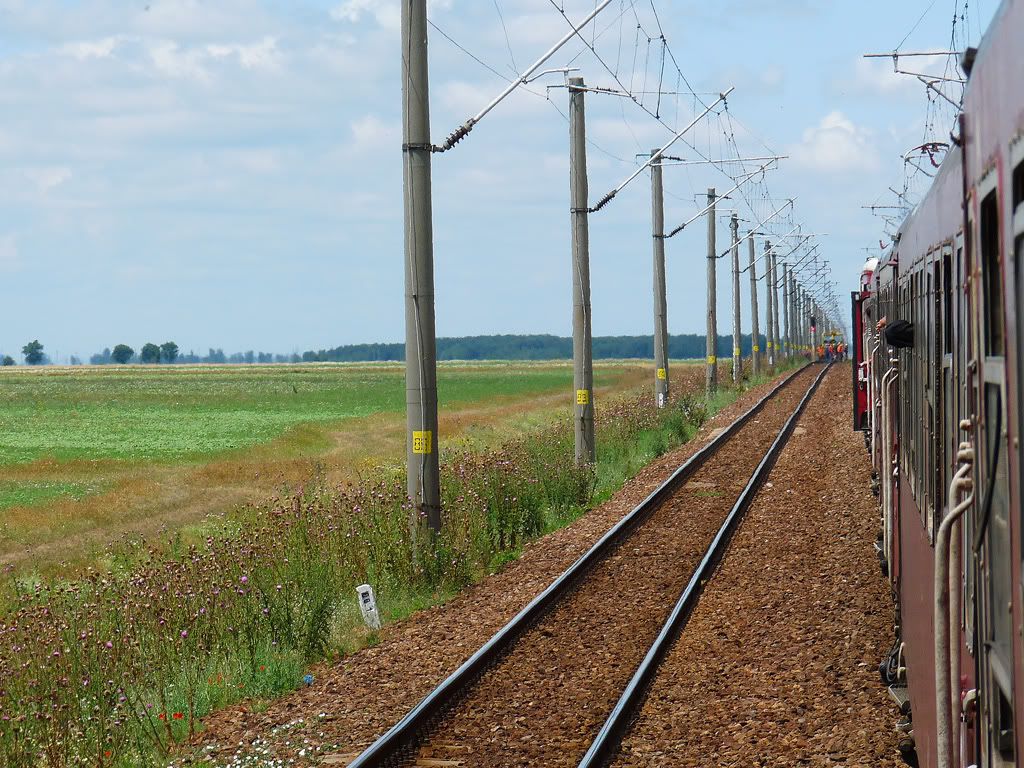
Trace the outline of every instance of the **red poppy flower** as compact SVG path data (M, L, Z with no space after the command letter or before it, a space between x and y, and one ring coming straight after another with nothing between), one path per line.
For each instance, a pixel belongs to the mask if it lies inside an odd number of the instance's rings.
M165 721L166 719L166 715L165 713L161 713L158 715L158 719L162 721Z
M174 720L180 720L184 717L183 713L179 712L175 712L172 716Z

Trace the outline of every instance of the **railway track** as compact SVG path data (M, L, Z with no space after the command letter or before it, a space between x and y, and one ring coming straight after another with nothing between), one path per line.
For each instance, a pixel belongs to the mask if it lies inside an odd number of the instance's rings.
M399 722L354 760L349 768L417 766L424 768L512 766L597 766L607 764L665 653L679 632L743 514L783 447L798 417L826 372L817 365L793 373L692 457Z

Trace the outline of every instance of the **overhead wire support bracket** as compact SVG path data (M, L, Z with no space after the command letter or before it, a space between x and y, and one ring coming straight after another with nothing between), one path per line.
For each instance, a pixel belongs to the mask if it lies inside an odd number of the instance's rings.
M620 192L654 162L658 161L670 147L721 103L725 102L727 98L735 89L732 85L724 92L719 94L718 98L688 124L674 135L667 143L658 150L650 155L649 159L614 189L599 200L595 206L589 209L590 214L600 210L606 205Z
M930 90L953 106L958 111L962 109L962 103L955 102L950 98L939 88L934 84L937 82L941 82L943 80L935 79L935 80L927 78L921 75L916 75L917 79ZM957 82L963 83L963 80Z
M433 152L438 153L450 150L469 133L478 122L520 86L529 82L532 75L573 37L579 34L580 30L588 24L602 11L611 4L612 0L604 0L582 21L576 25L534 63L514 80L510 82L506 88L479 112L468 120L451 134L442 145L432 147Z
M766 161L788 159L789 156L778 155L768 156L714 159L694 160L687 160L680 157L664 155L662 159L665 166L720 165L751 162L761 162Z
M873 53L863 54L863 58L888 58L911 57L930 57L955 55L959 56L963 54L963 51L947 50L945 51L913 52L906 52L894 51L886 53Z
M732 252L733 247L737 246L755 235L761 227L783 211L794 204L796 198L793 198L784 205L779 208L763 220L761 221L746 234L718 256L718 258L722 258ZM800 226L796 226L789 234L795 232Z
M741 180L730 189L724 193L717 196L717 200L726 198L733 192L740 188L739 187L759 174L763 174L770 169L771 161L757 169L742 176ZM660 236L666 239L671 238L683 231L688 226L698 219L710 210L714 203L710 203L686 221L667 234Z

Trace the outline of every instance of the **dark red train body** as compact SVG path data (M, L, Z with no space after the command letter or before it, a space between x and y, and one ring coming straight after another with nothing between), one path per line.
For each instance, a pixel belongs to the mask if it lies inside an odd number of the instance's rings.
M948 153L926 197L903 223L891 249L866 265L861 287L853 296L854 423L867 434L881 502L879 552L897 606L897 638L881 672L906 710L905 743L923 766L1015 766L1024 764L1024 601L1021 433L1024 428L1021 309L1024 297L1024 0L1004 0L972 64L956 147ZM914 330L911 347L892 347L876 326L881 319L910 321Z

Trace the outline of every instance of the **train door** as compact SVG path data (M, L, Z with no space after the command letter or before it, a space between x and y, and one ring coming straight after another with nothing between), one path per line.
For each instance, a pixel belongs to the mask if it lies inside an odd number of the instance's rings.
M1015 446L1020 475L1018 479L1017 504L1024 513L1024 461L1021 461L1021 444L1024 440L1024 355L1021 348L1024 343L1024 138L1019 138L1011 149L1011 160L1013 164L1012 185L1014 267L1016 303L1016 348L1017 365L1016 374L1017 384L1016 407L1018 420ZM1022 536L1024 536L1024 521L1021 521Z
M976 311L980 313L982 370L979 410L978 460L975 477L978 500L975 542L980 554L979 588L978 592L981 640L978 658L982 690L981 733L983 764L994 767L1015 765L1015 749L1013 687L1013 659L1012 580L1007 463L1005 376L1006 334L1003 289L1004 272L1002 268L1000 216L997 174L993 169L979 186L978 241L978 263L981 279L975 290L979 300Z
M936 431L939 447L936 457L936 467L938 491L936 498L936 506L943 510L945 497L944 489L948 488L952 475L951 463L956 454L957 420L955 397L953 347L953 327L955 290L953 286L953 249L948 245L942 248L940 269L941 273L937 314L941 323L938 333L937 358L940 362L937 372L939 379L938 387L940 404L941 422Z

